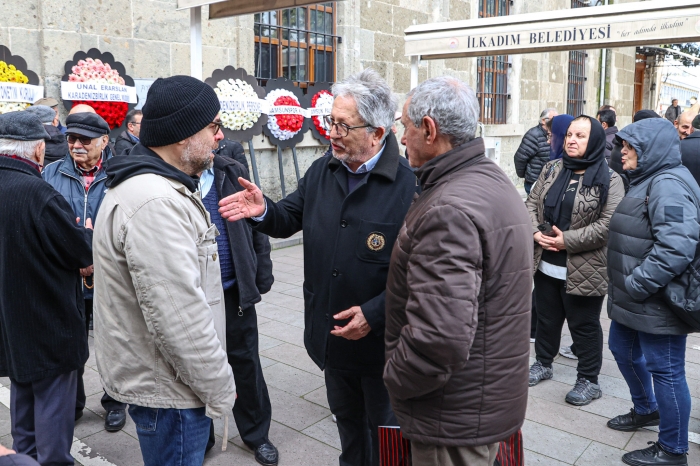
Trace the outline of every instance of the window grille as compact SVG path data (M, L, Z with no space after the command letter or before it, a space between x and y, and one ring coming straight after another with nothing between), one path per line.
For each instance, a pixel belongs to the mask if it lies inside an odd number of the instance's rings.
M506 124L508 89L508 74L509 64L507 55L497 55L499 56L478 57L477 62L477 96L479 100L481 110L480 121L485 124ZM479 0L479 18L509 15L510 0Z
M336 68L335 64L338 38L336 34L335 6L333 2L315 5L267 12L255 14L254 20L255 62L255 76L262 86L270 79L284 77L296 82L300 87L305 88L310 84L317 82L334 82L336 78Z
M585 96L586 68L586 61L587 53L583 50L569 51L568 93L567 96L567 114L575 116L578 116L584 113ZM589 6L581 0L571 0L571 8L580 8Z

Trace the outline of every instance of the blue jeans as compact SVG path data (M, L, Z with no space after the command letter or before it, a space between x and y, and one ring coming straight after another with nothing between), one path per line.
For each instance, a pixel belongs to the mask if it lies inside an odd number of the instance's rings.
M209 434L211 421L205 414L205 408L185 409L157 409L130 405L128 411L135 424L145 466L202 466Z
M527 195L529 195L532 187L534 183L532 183L524 182L524 190L525 190Z
M686 335L657 335L636 331L614 321L610 325L609 340L609 347L629 388L636 413L646 415L658 410L660 415L659 442L666 452L681 454L688 452L688 428L691 406L691 398L685 376L685 367Z

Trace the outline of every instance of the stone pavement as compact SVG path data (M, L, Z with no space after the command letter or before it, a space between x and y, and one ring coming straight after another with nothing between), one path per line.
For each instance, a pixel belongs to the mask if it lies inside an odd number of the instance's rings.
M323 374L309 358L303 346L303 255L301 245L273 251L275 285L258 306L261 358L272 403L272 423L270 438L280 451L280 466L329 466L338 464L339 442L336 426L332 421L326 398ZM604 426L609 417L630 411L629 392L606 345L600 381L604 394L602 398L585 407L578 408L565 403L564 398L576 379L575 362L559 357L554 363L554 379L531 388L526 420L523 430L527 465L621 465L620 456L626 451L646 447L646 442L656 440L656 433L648 430L626 433L611 430ZM143 464L134 426L129 418L123 432L107 433L103 428L104 411L100 404L101 386L92 355L86 368L85 385L89 396L85 415L76 425L73 452L79 464L86 466L133 466ZM693 402L690 430L698 434L691 434L690 465L700 465L700 336L691 336L688 340L686 368ZM234 422L230 418L228 451L221 452L223 421L216 421L217 444L205 461L205 466L234 465L256 465L253 456L238 437ZM11 446L8 379L0 379L0 444ZM606 341L610 321L603 316L602 321ZM572 341L565 329L562 343Z

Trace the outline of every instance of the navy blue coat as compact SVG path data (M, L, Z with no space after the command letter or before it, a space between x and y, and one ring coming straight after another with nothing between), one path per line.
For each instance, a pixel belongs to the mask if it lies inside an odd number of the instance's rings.
M302 229L304 234L304 281L305 321L304 342L309 356L322 370L326 367L349 372L381 376L384 362L385 290L392 248L407 212L417 191L416 178L407 161L400 154L396 138L390 133L386 140L386 146L374 169L362 180L352 192L348 193L348 170L336 159L328 155L315 161L300 181L297 190L278 203L266 198L268 211L263 221L259 223L252 222L254 228L273 237L288 237ZM348 321L336 321L332 315L359 305L371 329L369 334L354 342L329 334L335 325L344 326Z
M80 175L69 153L62 159L46 166L41 174L44 180L48 183L66 199L72 208L76 217L80 217L80 226L84 226L85 219L90 218L94 226L96 222L97 215L106 191L105 181L107 177L103 168L98 171L87 193L86 192ZM103 157L103 164L112 157L112 150L106 145ZM84 299L93 299L93 290L83 287Z
M37 170L23 161L0 156L0 197L2 204L0 211L0 318L0 377L7 377L25 383L70 372L83 366L88 357L87 335L85 331L84 302L80 288L81 278L78 270L92 264L91 246L92 232L76 225L75 216L65 199L43 180Z

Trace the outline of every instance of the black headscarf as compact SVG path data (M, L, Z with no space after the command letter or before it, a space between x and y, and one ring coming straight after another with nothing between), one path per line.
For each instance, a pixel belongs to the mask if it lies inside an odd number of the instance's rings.
M579 170L585 170L580 185L580 192L586 196L595 195L594 188L598 187L599 207L606 204L610 180L609 168L606 162L605 155L606 136L603 128L598 120L589 116L582 115L576 119L586 118L590 120L591 130L586 151L582 158L571 158L565 151L562 158L563 168L547 194L544 204L544 220L553 225L558 223L563 199L574 171Z

